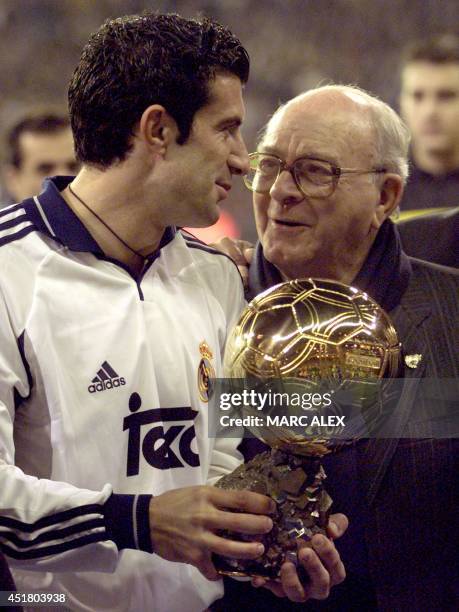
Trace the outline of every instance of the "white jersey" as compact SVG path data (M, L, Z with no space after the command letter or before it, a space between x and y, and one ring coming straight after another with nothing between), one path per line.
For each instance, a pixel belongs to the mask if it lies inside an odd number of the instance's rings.
M136 280L121 263L108 260L59 193L69 181L61 178L49 181L42 195L0 211L0 546L9 559L19 591L66 593L68 607L75 610L199 612L223 594L221 582L208 582L193 566L165 561L151 552L147 521L149 497L180 487L203 484L233 470L242 459L236 449L239 439L209 439L206 375L221 376L221 358L227 331L235 322L244 304L242 285L234 264L197 240L168 228L159 248Z

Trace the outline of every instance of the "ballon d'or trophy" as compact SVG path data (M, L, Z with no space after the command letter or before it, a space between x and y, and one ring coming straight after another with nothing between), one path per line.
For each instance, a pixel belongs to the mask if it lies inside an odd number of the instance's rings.
M262 391L268 399L261 412L259 406L246 405L238 409L239 416L251 417L250 432L269 446L270 450L262 453L219 480L216 486L225 489L246 489L270 496L277 503L273 529L267 534L254 536L223 531L224 536L243 541L261 541L264 545L264 555L254 560L232 559L215 555L215 564L221 574L278 579L282 563L287 560L297 563L298 546L307 546L315 533L326 533L332 500L324 488L325 473L321 464L321 457L367 436L369 422L374 424L384 414L373 388L399 374L401 348L394 328L388 316L378 304L362 291L334 281L314 279L301 279L280 284L261 293L246 307L228 340L224 361L224 374L229 384L235 379L258 391ZM340 409L340 396L356 398L361 421L357 426L343 429L284 426L281 418L272 424L280 408L272 400L276 397L274 391L311 398L316 391L316 397L333 398L328 411L336 415ZM297 413L312 415L300 406ZM287 424L292 412L291 406L288 411Z

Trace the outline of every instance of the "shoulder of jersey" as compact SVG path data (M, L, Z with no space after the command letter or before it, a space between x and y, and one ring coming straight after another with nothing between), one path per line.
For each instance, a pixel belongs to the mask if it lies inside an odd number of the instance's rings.
M194 236L184 229L179 229L180 232L188 248L193 249L209 254L210 257L217 256L224 257L228 261L234 266L239 274L239 271L233 259L226 254L214 248L203 242Z
M30 200L26 200L20 203L11 205L4 208L0 209L0 247L21 239L30 233L38 229L28 213L28 209Z

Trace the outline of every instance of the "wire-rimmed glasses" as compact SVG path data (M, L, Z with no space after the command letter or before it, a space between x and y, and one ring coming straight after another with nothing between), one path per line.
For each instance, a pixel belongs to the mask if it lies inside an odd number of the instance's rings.
M244 177L245 186L250 190L259 193L268 193L281 173L286 170L291 173L297 187L303 195L311 197L328 197L335 191L340 177L344 174L358 174L385 173L386 169L380 168L366 170L345 168L341 168L326 160L307 157L298 158L293 164L289 165L281 159L274 155L265 153L256 152L249 155L250 165L249 171Z

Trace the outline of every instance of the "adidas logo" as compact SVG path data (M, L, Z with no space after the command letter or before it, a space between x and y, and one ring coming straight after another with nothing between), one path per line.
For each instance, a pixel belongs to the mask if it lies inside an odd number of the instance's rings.
M92 380L90 385L88 386L88 390L90 393L94 393L118 387L126 384L125 379L119 376L110 365L107 361L104 361L96 375Z

